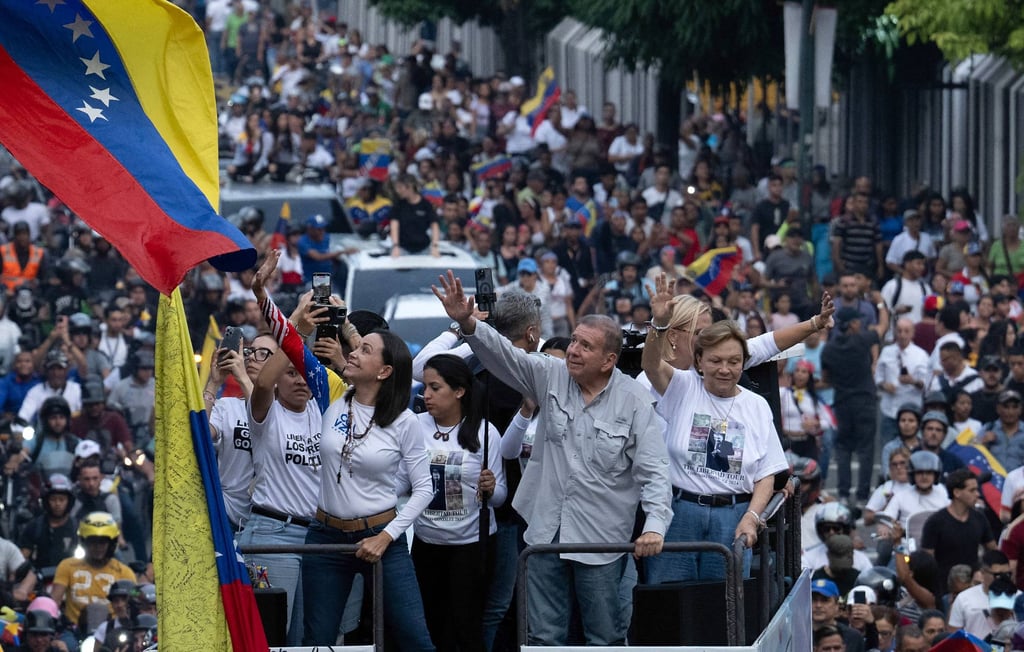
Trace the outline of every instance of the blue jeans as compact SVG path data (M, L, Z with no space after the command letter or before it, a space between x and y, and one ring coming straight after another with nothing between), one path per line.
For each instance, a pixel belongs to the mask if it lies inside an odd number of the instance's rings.
M492 579L486 598L483 617L484 639L485 648L491 651L498 628L510 606L513 596L516 582L518 555L519 525L513 521L498 521L495 536L495 558L492 570Z
M287 640L289 645L301 644L303 616L303 587L300 569L302 556L296 553L267 555L245 555L246 561L267 567L268 578L272 587L285 589L287 593L288 611L288 629ZM302 545L306 538L306 528L253 513L246 522L242 531L238 536L239 546L258 545Z
M330 645L335 643L346 602L356 574L363 574L365 582L372 577L371 565L348 554L315 555L307 553L302 562L304 597L306 605L303 645ZM394 638L398 648L404 651L423 650L434 650L426 625L420 592L409 553L406 537L402 534L388 546L382 558L384 595L373 597L378 600L383 599L385 627ZM384 530L384 525L355 532L343 532L314 521L309 527L306 539L307 544L355 544Z
M749 508L749 503L739 503L730 506L710 507L679 499L673 499L673 518L665 537L665 542L694 542L707 541L721 543L731 549L735 538L735 532L740 520ZM646 584L699 580L721 580L725 578L724 558L719 553L704 552L700 553L664 553L644 560L647 574ZM744 554L744 577L749 577L752 556L749 548Z
M626 627L621 623L618 591L625 566L625 556L605 565L590 565L562 559L556 554L537 554L530 558L527 576L527 587L529 632L528 641L530 645L567 646L571 603L574 596L578 604L587 645L609 646L624 645Z

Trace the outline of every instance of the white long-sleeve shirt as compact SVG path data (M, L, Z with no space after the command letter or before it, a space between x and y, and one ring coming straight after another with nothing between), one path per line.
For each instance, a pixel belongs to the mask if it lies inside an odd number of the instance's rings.
M899 382L900 370L904 366L914 379L918 379L928 383L930 363L928 353L912 342L903 350L897 343L884 346L879 355L874 376L875 383L880 386L884 383L891 383L897 390L891 394L885 391L880 391L880 410L883 415L894 419L900 406L907 403L920 407L922 403L922 390L913 384L903 384Z

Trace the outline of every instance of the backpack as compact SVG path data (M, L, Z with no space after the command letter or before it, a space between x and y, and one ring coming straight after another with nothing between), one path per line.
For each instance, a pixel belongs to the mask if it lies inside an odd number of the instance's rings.
M975 373L951 385L944 376L940 376L940 386L939 390L945 395L947 403L951 405L957 392L963 389L979 377L977 373Z

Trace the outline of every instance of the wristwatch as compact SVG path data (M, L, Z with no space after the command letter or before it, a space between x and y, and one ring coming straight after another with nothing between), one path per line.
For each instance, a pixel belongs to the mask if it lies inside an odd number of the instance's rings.
M449 326L448 329L456 335L458 339L463 339L463 333L460 324L456 321L452 321Z

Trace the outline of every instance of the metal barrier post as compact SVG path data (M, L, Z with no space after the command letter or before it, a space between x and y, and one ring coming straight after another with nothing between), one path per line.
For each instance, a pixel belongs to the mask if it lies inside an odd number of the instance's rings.
M708 552L720 554L725 558L726 578L725 595L728 645L732 646L741 645L745 637L745 625L743 609L742 553L737 561L735 554L722 544L714 542L666 542L663 546L663 552ZM536 554L589 553L633 553L634 543L553 543L527 546L519 556L516 585L518 613L518 643L520 647L527 645L528 621L528 606L526 580L529 557Z
M276 545L262 545L240 546L239 551L243 554L284 554L288 553L311 554L354 554L360 547L354 544L314 544L292 545L274 544ZM383 597L383 564L379 561L372 564L373 612L373 647L378 652L383 652L384 646Z

